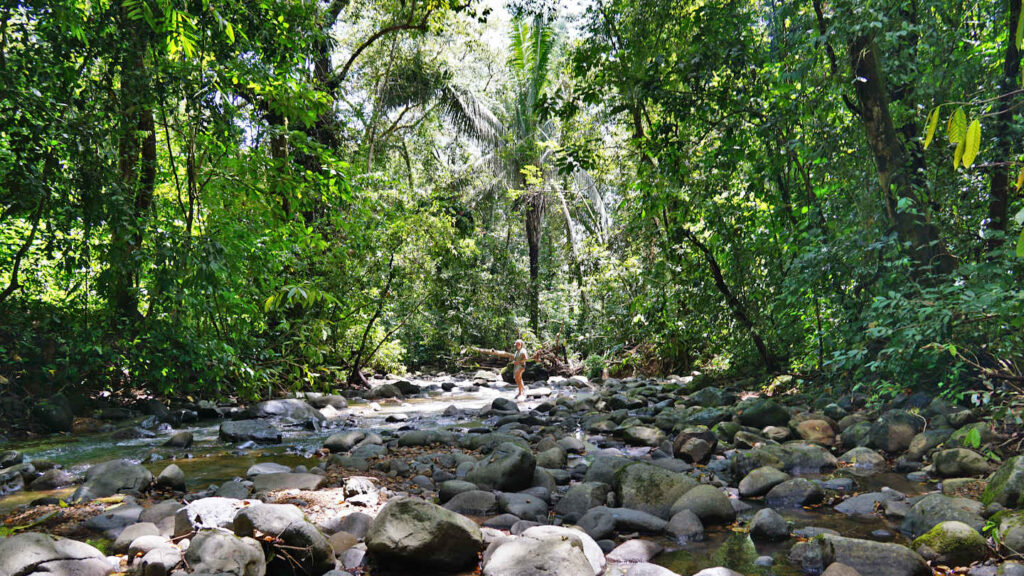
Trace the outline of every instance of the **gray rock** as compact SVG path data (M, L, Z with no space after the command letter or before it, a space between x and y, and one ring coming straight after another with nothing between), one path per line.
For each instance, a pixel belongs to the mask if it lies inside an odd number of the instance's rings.
M179 431L181 432L174 433L163 445L167 447L181 448L186 449L191 447L194 440L192 432L186 431Z
M882 455L871 449L866 447L857 447L848 451L839 457L838 461L851 466L856 469L865 470L885 470L888 466L886 460Z
M670 514L674 515L683 510L689 510L695 513L704 525L715 524L727 524L735 520L736 514L728 496L718 489L709 485L703 484L694 487L686 492L675 501L670 510Z
M416 567L420 570L446 570L453 571L471 567L477 563L477 555L483 544L481 532L473 522L466 518L436 505L418 499L398 498L388 502L376 517L366 538L367 552L381 565L395 567Z
M657 428L645 426L630 426L621 430L622 438L629 444L637 446L645 446L658 447L666 438L665 432Z
M262 492L269 492L283 490L302 490L311 491L320 488L326 481L326 477L320 475L308 473L272 473L270 474L262 474L253 478L253 492L258 494Z
M616 475L614 484L618 500L623 507L644 511L664 519L671 517L671 506L677 499L698 484L695 480L683 474L670 472L661 468L643 463L634 463L620 470Z
M166 518L173 518L178 511L186 505L174 500L165 500L160 502L156 503L142 511L139 517L139 522L157 524L162 520Z
M663 546L654 542L640 539L632 539L624 542L607 554L607 559L616 562L632 563L647 562L649 561L663 550Z
M130 503L125 503L119 506L113 507L90 518L82 524L92 531L103 532L108 539L116 539L126 527L138 522L140 515L143 510L141 506Z
M556 526L536 526L528 529L521 534L523 538L541 541L567 541L572 542L574 546L581 546L594 574L600 574L604 569L606 565L604 554L599 545L590 537L578 529Z
M638 563L629 566L624 575L625 576L681 576L677 573L658 565L650 563Z
M870 432L871 446L891 454L901 453L908 449L914 437L923 430L926 422L923 417L904 410L890 410L877 419L872 425Z
M62 394L58 394L32 403L30 411L33 422L37 427L47 432L71 432L73 427L74 416L69 402Z
M403 433L399 438L398 445L402 447L409 446L430 446L440 444L449 445L455 442L454 434L445 430L428 429L430 430L414 430Z
M558 502L555 507L555 513L561 516L566 523L574 523L590 509L606 503L608 494L611 490L610 486L601 482L584 482L572 486L565 495Z
M715 567L704 569L694 574L693 576L743 576L742 574L728 568L719 566L720 567Z
M665 529L666 533L679 543L684 544L688 542L701 541L705 538L703 525L698 517L691 510L682 510L671 517Z
M761 496L766 494L774 487L790 479L790 475L775 468L768 466L762 466L751 471L739 482L739 494L744 498Z
M192 540L185 554L185 560L195 573L228 574L239 576L263 576L266 572L265 556L259 542L251 538L241 538L226 532L215 530L205 530L198 533Z
M824 498L824 493L818 485L804 478L795 478L784 482L772 488L765 497L766 505L773 508L792 508L820 503Z
M141 465L121 460L115 460L96 465L88 469L85 474L85 482L74 493L71 498L72 502L86 501L111 496L119 493L136 494L146 489L153 481L153 475Z
M457 494L445 503L443 508L457 513L472 516L489 516L499 512L498 503L497 498L494 493L480 490L473 490Z
M787 426L791 416L787 410L779 404L773 400L765 398L758 398L742 406L739 416L740 423L744 425L760 429L769 426Z
M251 484L235 481L229 481L220 485L214 495L219 497L239 499L240 500L248 498L251 490Z
M61 469L53 468L43 473L40 477L33 480L29 486L29 489L35 491L47 491L72 485L77 481L75 477Z
M292 563L297 562L304 573L319 575L334 567L332 549L326 537L310 523L306 521L302 512L296 506L287 504L258 504L240 510L235 517L233 524L235 535L242 537L254 537L260 534L275 536L291 549L291 558L275 558L268 566L272 573L283 573L292 568Z
M975 501L964 498L958 498L937 494L929 494L917 501L907 514L901 526L901 532L915 538L927 532L936 525L943 521L954 520L962 522L979 531L984 527L985 522L981 515L983 508L981 504Z
M993 503L997 503L1009 508L1024 508L1024 457L1014 456L1001 465L989 482L982 496L981 501L986 506Z
M616 520L608 508L602 506L593 508L589 510L579 519L578 524L589 536L596 540L604 539L613 535L616 527Z
M599 482L614 486L616 474L623 468L633 463L632 461L624 457L618 456L597 456L587 470L585 477L585 481L590 482Z
M932 450L948 440L953 431L950 429L926 430L915 435L908 448L905 457L911 460L919 461Z
M175 515L174 528L174 534L177 538L198 530L222 528L232 529L234 517L238 511L246 505L243 501L234 499L215 497L209 497L196 500L179 509Z
M102 552L87 544L68 539L59 538L41 533L27 532L0 539L0 574L15 576L34 574L62 574L80 576L104 576L114 572L114 568L105 558Z
M498 507L500 512L512 514L521 519L532 520L541 520L546 518L548 509L547 503L541 499L527 494L517 493L501 493L498 498Z
M159 536L160 532L155 524L148 522L138 522L138 523L127 526L120 533L111 546L111 551L117 554L126 554L134 540L142 536Z
M920 556L908 548L894 543L885 543L827 535L823 537L833 545L835 553L834 561L849 566L859 573L874 576L927 576L931 574L931 570Z
M282 440L281 432L263 420L240 420L238 421L226 421L221 424L219 430L219 437L228 442L245 442L250 441L260 444L279 444Z
M765 508L757 512L751 520L749 527L749 532L752 539L757 540L765 540L770 541L783 540L789 538L789 528L785 519L775 511L769 508Z
M488 457L474 465L465 478L483 489L510 491L522 490L529 487L532 483L536 466L536 460L530 450L512 443L507 442L500 444Z
M251 408L250 413L253 418L282 418L297 421L305 421L310 419L319 420L325 420L324 416L314 407L302 400L296 399L276 399L258 403Z
M448 480L441 483L438 490L438 495L439 501L443 504L447 502L457 495L464 492L474 491L478 489L474 483L461 480Z
M173 490L184 491L186 484L185 473L175 464L170 464L162 470L156 479L157 486L173 489Z
M984 457L973 451L963 448L954 448L936 452L932 456L933 470L938 476L948 478L980 475L989 473L989 463Z
M272 462L256 463L249 467L246 472L246 477L249 478L264 474L281 473L293 472L290 467L280 464Z
M595 572L587 558L582 546L578 541L567 539L557 539L551 538L540 540L522 537L499 543L485 558L482 567L482 576L545 576L553 574L568 576L595 576Z
M132 539L126 551L129 558L134 558L147 553L151 550L169 545L171 542L170 538L162 535L144 535Z
M884 491L882 492L873 492L861 494L847 499L835 506L835 510L846 515L853 515L868 516L874 514L876 507L883 506L887 502L893 500L903 500L903 495L893 491Z
M966 566L988 557L988 549L985 538L973 528L961 522L953 521L948 521L938 524L926 533L914 540L912 547L926 560L946 565Z
M175 546L168 543L167 545L161 546L148 551L139 559L135 563L136 572L142 576L165 576L182 560L183 555L180 549Z

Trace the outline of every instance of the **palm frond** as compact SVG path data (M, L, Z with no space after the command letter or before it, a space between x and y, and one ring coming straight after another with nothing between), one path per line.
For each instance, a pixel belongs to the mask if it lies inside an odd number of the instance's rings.
M447 84L438 91L438 100L440 112L452 125L459 132L493 148L501 145L505 128L494 114L478 99L469 91L452 84Z

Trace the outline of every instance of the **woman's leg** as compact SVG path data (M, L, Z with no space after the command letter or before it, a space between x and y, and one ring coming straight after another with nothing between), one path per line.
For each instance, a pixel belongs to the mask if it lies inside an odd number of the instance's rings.
M524 393L524 388L523 381L522 377L524 370L515 370L514 378L518 388L518 392L516 396L517 398Z

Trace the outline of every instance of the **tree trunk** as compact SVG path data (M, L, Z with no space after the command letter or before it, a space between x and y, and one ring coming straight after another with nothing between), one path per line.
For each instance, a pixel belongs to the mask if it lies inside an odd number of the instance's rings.
M1019 87L1018 81L1021 71L1021 54L1016 41L1016 30L1021 14L1021 0L1008 0L1006 27L1007 37L1002 77L999 88L1000 93L998 110L993 128L996 141L994 157L996 163L991 175L987 230L1000 233L988 235L987 244L990 250L1000 247L1003 243L1007 225L1007 212L1009 200L1011 160L1015 136L1012 132L1013 116L1017 98L1014 93Z
M570 250L571 266L575 277L579 292L580 302L580 308L577 323L578 329L584 330L588 313L588 307L584 283L584 277L580 260L578 244L574 228L574 224L566 201L561 189L556 189L559 198L563 216L565 220L568 241Z
M922 181L923 157L912 155L897 134L889 108L889 97L876 45L870 38L862 36L854 39L847 48L861 117L867 132L867 139L874 158L879 181L883 193L889 219L896 230L900 243L908 246L910 256L923 269L939 273L952 272L954 262L942 242L936 227L924 214L928 207L917 198L917 192L924 189Z
M528 303L531 329L535 335L539 337L539 263L543 213L544 209L544 196L541 191L531 193L527 201L525 220L527 238L529 253L529 299Z

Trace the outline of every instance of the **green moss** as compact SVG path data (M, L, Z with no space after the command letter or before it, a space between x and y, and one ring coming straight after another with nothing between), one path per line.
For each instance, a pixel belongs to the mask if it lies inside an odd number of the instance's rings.
M924 545L948 561L966 564L985 556L987 552L986 540L977 531L962 522L949 521L940 523L926 533L914 540L912 547L919 550Z
M1024 503L1023 493L1020 489L1024 481L1024 463L1019 455L1008 460L1000 467L992 478L982 496L981 501L986 506L997 501L1007 507L1018 508Z

